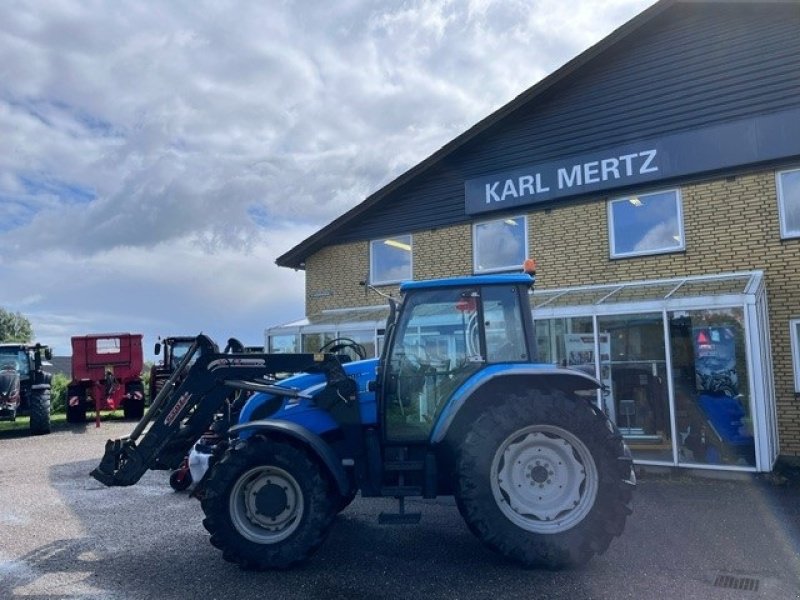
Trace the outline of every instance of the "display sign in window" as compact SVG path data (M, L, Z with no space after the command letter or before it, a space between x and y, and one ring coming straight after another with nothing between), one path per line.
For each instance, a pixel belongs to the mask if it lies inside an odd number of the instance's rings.
M674 388L676 428L679 439L679 462L686 464L719 464L745 466L755 466L754 432L749 390L743 311L740 307L669 312L669 321L672 364L672 384Z

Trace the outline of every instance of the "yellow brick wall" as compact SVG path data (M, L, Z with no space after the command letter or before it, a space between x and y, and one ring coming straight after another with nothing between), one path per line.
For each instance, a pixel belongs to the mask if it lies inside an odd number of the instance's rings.
M369 242L364 242L353 243L326 247L306 260L306 315L313 315L327 309L384 304L384 300L374 293L365 294L365 288L359 283L368 279L369 261Z
M788 320L800 317L800 239L781 240L774 170L680 186L686 247L685 252L612 260L609 256L607 203L600 199L557 205L549 209L537 209L528 214L529 254L537 259L537 284L540 289L739 271L758 270L765 271L782 455L800 455L800 398L795 397ZM323 309L382 304L382 299L374 294L366 294L358 282L367 278L369 254L368 242L327 247L307 260L307 314L313 314ZM472 229L469 224L414 233L413 240L414 280L472 273ZM384 291L390 291L397 286L383 286Z
M312 315L328 309L381 305L385 304L385 300L373 292L366 293L360 282L369 280L369 242L358 242L327 247L306 260L306 314ZM470 224L440 229L415 233L412 237L413 250L412 259L414 280L472 274L472 245ZM397 295L398 285L383 285L378 287L382 292Z

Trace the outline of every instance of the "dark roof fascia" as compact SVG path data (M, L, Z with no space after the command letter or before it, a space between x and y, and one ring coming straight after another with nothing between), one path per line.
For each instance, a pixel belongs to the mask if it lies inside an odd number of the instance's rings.
M327 239L338 230L371 208L383 199L429 169L441 160L466 144L545 92L571 75L577 70L614 45L675 4L706 4L710 3L729 4L757 4L756 0L659 0L597 43L586 50L497 110L455 138L428 157L383 187L284 254L277 258L275 262L279 266L304 270L306 257L323 247ZM796 2L798 0L766 0L776 4Z

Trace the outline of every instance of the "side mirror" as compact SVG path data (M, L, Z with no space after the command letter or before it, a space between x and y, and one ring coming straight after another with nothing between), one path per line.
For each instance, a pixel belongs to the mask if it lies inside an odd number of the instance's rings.
M155 355L159 355L161 351L161 344L160 342L156 342L154 346L154 353Z
M46 347L44 353L44 354L46 360L51 360L53 355L52 353L52 349L50 347Z

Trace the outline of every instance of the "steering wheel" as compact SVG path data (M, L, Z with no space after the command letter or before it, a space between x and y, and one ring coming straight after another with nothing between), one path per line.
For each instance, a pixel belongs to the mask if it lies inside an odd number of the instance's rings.
M318 352L322 353L327 352L333 354L339 353L343 350L350 350L353 352L362 360L367 358L366 348L351 338L343 337L339 337L328 342L319 348Z

